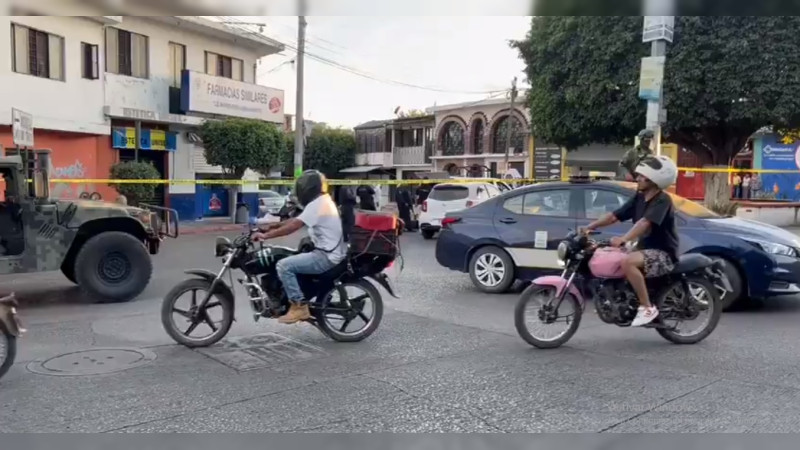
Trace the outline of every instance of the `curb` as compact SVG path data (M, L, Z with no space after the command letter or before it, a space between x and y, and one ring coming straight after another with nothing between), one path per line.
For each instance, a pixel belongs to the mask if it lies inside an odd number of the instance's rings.
M208 234L217 232L240 231L244 229L245 224L223 224L219 225L199 226L187 226L183 228L179 228L179 236L190 235Z

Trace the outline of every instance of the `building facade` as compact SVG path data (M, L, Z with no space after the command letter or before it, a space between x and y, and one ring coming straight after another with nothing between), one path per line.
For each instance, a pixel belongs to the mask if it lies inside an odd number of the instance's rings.
M190 16L125 17L121 16L14 16L0 18L0 28L10 32L0 34L0 58L8 62L0 66L0 76L11 81L0 87L4 100L0 106L0 145L11 146L11 107L33 114L35 131L35 148L51 148L53 156L52 178L108 179L111 165L124 160L150 161L165 180L198 180L221 177L221 168L210 166L205 159L197 128L205 121L229 117L243 117L273 122L282 127L284 122L282 91L255 84L258 58L282 51L282 45L265 37L240 31L209 20ZM227 214L227 192L214 186L183 182L162 187L153 201L177 209L182 220ZM70 198L97 191L104 199L113 200L116 194L111 187L54 183L53 196ZM258 184L245 185L242 200L256 208ZM222 205L208 200L213 196L223 200ZM248 173L245 178L258 179L260 174Z

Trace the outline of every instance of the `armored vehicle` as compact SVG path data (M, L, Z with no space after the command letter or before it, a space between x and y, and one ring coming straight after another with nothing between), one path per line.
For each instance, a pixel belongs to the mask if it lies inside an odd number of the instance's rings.
M132 300L145 289L152 275L152 262L150 256L157 254L165 237L177 238L178 234L178 216L175 210L149 205L129 206L121 204L90 200L51 199L49 193L50 150L12 150L4 156L0 153L0 174L5 183L5 194L0 203L0 285L15 274L60 271L94 300L101 302L122 302Z

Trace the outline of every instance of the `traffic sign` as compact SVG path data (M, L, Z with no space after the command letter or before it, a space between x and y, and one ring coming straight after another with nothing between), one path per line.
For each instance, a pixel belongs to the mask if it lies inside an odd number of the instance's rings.
M34 147L34 135L33 118L31 114L12 108L12 125L13 143L18 146L23 147Z

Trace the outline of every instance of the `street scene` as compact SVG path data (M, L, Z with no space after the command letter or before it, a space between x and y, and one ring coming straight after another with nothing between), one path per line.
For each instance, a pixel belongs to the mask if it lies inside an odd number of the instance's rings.
M20 312L29 331L20 341L17 363L0 382L0 430L7 432L598 432L789 432L796 424L799 381L792 349L797 345L798 298L779 299L746 311L725 314L714 334L699 346L676 346L660 338L654 330L620 329L600 323L589 304L581 328L567 346L551 351L533 349L516 335L512 318L517 294L487 295L475 291L468 277L442 268L433 260L433 248L416 233L401 236L405 267L396 284L399 300L382 291L386 307L383 323L375 334L361 343L334 343L308 324L280 325L273 319L254 323L243 293L237 289L236 320L227 339L214 348L192 350L175 344L164 332L160 319L161 299L192 268L218 269L220 263L212 255L215 234L184 236L169 244L169 251L154 258L154 279L140 298L125 304L98 305L86 301L69 282L60 277L18 280L12 286L26 305Z
M15 4L0 23L9 62L0 69L0 194L0 432L11 433L378 433L577 433L794 432L798 420L800 285L800 61L785 52L800 46L800 16L573 16L539 5L532 16L308 16L301 0L298 16L190 16L142 15L102 16L51 16L44 6Z

